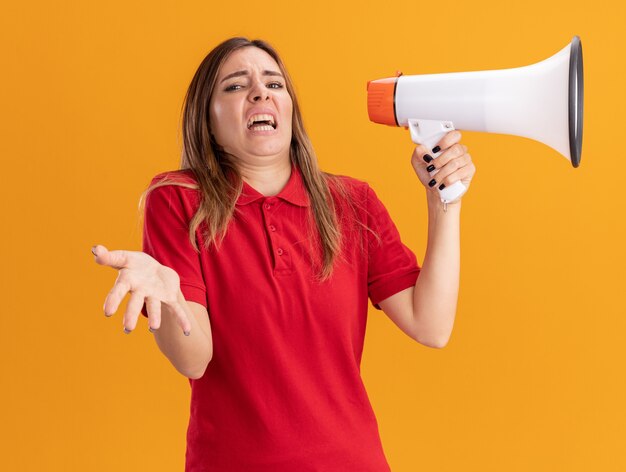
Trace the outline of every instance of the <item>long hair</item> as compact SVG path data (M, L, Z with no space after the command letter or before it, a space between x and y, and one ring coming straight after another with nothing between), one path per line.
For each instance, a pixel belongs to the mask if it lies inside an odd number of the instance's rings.
M180 170L191 169L198 185L171 178L167 178L149 187L142 196L142 200L151 191L161 186L173 184L200 190L199 207L189 224L189 236L192 246L199 251L195 236L198 226L203 222L207 225L203 237L205 248L212 244L218 248L226 235L229 223L236 213L236 202L243 189L243 181L236 163L216 142L211 134L209 107L220 68L233 51L246 47L256 47L266 52L276 61L284 78L293 105L292 122L292 137L290 145L290 160L300 169L304 184L310 200L309 221L313 218L318 239L311 248L311 262L318 266L317 279L322 282L331 276L335 261L342 256L345 237L341 230L340 221L347 217L360 227L370 230L361 224L356 216L357 208L364 209L352 195L340 177L319 170L316 156L304 125L293 84L282 61L274 48L265 41L234 37L219 44L204 59L198 68L189 86L184 100L182 114L182 150ZM332 195L347 203L352 215L341 215ZM321 254L318 258L313 254Z

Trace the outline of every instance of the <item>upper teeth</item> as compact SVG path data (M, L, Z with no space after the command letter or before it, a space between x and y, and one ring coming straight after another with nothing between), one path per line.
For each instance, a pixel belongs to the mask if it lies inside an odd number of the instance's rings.
M268 114L257 114L259 115L254 115L249 119L247 127L249 128L257 121L268 121L273 127L275 123L273 116Z

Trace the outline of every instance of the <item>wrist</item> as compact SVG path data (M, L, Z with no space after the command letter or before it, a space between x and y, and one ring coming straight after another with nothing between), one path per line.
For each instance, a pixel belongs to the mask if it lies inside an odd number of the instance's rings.
M462 199L457 199L456 201L445 204L441 201L441 198L438 192L427 191L427 202L429 211L438 212L460 211Z

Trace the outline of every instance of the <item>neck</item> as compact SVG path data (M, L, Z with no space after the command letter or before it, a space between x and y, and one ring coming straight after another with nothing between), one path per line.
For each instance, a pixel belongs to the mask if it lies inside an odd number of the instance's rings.
M240 163L239 170L244 181L257 191L265 196L273 196L278 194L285 187L291 176L291 160L260 164Z

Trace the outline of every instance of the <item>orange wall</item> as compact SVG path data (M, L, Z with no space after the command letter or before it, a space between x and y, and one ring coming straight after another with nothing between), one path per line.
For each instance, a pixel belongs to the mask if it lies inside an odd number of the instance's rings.
M543 60L565 47L576 33L582 38L585 70L585 129L582 165L576 170L553 149L525 138L470 132L462 134L478 170L463 204L461 293L453 336L445 350L429 349L410 340L383 313L372 310L361 371L378 419L386 454L394 471L626 471L623 361L626 314L623 303L625 253L623 128L625 124L623 2L528 1L511 3L482 0L460 4L400 0L395 2L132 2L38 2L7 6L0 20L2 130L0 199L3 203L0 340L2 362L0 468L18 471L92 471L183 470L190 386L160 353L142 316L137 330L127 337L122 330L122 309L111 319L104 318L101 305L117 274L94 263L89 248L98 242L112 249L140 249L141 229L136 221L139 195L154 174L177 167L179 152L178 116L186 88L199 62L214 45L233 34L265 38L279 49L296 83L306 123L324 170L368 180L386 205L406 242L423 262L427 225L424 191L409 163L413 145L406 131L369 123L366 110L366 81L395 73L418 74L520 67Z

